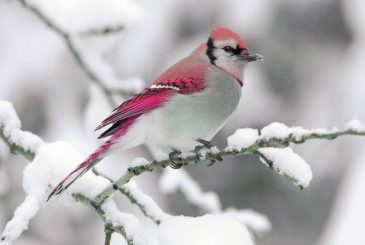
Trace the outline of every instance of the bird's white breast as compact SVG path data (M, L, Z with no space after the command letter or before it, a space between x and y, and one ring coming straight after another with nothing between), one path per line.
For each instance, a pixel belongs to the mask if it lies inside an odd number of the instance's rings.
M196 145L196 139L200 138L206 140L211 140L215 134L219 131L237 106L241 95L241 86L232 76L218 68L212 68L208 73L208 84L207 88L200 92L188 95L178 94L173 97L165 106L154 111L145 116L147 123L145 126L145 141L152 149L167 152L171 151L170 147L174 147L183 151L192 150Z

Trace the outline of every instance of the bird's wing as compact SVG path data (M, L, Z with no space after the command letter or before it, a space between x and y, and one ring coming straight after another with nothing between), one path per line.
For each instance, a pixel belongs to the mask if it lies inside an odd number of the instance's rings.
M146 88L144 90L128 99L128 100L124 102L115 109L111 115L104 120L102 122L96 129L97 130L104 127L108 125L134 116L138 116L143 114L156 108L164 104L175 92L173 89L156 89Z
M190 94L199 92L206 87L205 74L206 70L206 66L199 62L188 62L184 58L165 72L153 83L151 87L145 89L127 100L117 107L110 116L105 119L96 129L97 130L111 124L116 123L131 117L137 117L145 113L160 107L164 105L173 95L180 94Z

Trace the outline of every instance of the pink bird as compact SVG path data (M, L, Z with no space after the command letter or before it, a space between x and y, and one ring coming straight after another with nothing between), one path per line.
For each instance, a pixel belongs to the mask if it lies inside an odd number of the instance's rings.
M76 180L93 167L109 153L114 149L126 150L144 143L160 158L170 157L172 167L178 168L179 164L174 164L174 158L182 151L190 151L202 144L206 147L211 147L210 141L213 137L223 126L238 104L241 96L241 88L243 84L243 72L248 62L262 60L262 56L258 54L252 55L248 52L248 47L245 41L236 33L224 27L217 26L212 29L208 41L203 43L188 56L177 63L161 74L150 87L146 88L120 105L95 130L111 125L99 138L110 137L102 146L95 151L56 186L48 198L61 193L66 189Z

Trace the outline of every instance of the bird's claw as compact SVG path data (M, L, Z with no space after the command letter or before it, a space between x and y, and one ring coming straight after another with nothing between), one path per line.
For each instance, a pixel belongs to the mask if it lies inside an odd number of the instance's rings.
M203 144L201 145L197 145L194 150L195 153L198 159L200 160L202 156L201 154L201 150L205 148L210 149L216 146L209 141L208 141L201 139L200 139L195 140L199 143ZM215 160L211 160L211 162L206 166L212 166L215 162ZM217 160L222 160L220 159L219 159Z
M178 157L181 153L182 152L174 148L172 148L173 151L169 153L169 160L171 161L170 166L170 167L174 169L178 169L182 167L184 165L175 161L177 160L182 160L180 159L182 158Z
M204 148L205 148L205 146L197 145L194 149L194 153L195 153L197 158L200 159L201 157L200 151Z
M209 149L215 146L216 145L213 145L210 141L204 140L199 138L199 139L196 140L197 142L202 144L204 147Z

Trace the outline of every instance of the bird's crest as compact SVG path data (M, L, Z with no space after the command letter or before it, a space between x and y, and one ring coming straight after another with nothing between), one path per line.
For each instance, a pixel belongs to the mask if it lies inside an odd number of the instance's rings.
M216 26L212 28L210 36L213 40L226 40L230 38L234 40L243 48L247 49L247 43L235 32L227 28L220 26Z

